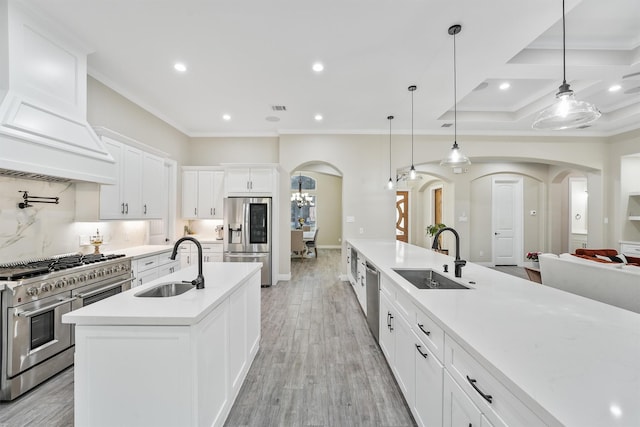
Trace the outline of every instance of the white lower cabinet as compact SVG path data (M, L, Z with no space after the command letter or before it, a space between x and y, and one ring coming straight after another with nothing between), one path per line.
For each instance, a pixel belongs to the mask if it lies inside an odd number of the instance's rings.
M415 371L415 395L412 406L414 418L419 426L439 426L443 425L442 409L443 401L443 378L444 370L443 366L429 349L417 338L414 347Z
M180 262L177 260L170 260L171 250L156 255L152 255L132 260L132 274L135 279L132 283L132 287L139 286L161 277L168 275L180 269Z
M380 292L379 311L380 315L379 336L379 344L389 364L393 368L395 365L395 341L396 335L394 332L394 324L395 322L393 309L390 302L387 297L383 292Z
M180 264L182 268L193 265L197 265L198 257L198 252L196 246L188 242L184 242L179 246ZM220 243L201 243L202 249L203 262L223 262L223 245Z
M451 377L448 373L444 372L444 379L443 419L441 425L444 427L483 427L492 425L466 394Z
M540 427L545 425L539 417L453 339L445 333L444 329L439 325L411 299L410 295L383 274L381 278L380 303L380 323L379 344L418 425L423 426L470 427L491 426L498 427L515 426Z
M396 335L395 340L396 349L395 354L395 370L397 381L401 389L410 408L414 407L415 395L415 346L416 340L407 321L399 315L395 315L394 331Z

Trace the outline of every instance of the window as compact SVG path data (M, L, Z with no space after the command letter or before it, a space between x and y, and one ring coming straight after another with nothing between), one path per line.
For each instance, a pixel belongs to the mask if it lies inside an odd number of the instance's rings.
M291 222L291 228L297 228L303 225L315 228L317 220L316 215L316 181L314 178L300 174L299 176L292 175L290 188L291 192L291 214L290 218Z

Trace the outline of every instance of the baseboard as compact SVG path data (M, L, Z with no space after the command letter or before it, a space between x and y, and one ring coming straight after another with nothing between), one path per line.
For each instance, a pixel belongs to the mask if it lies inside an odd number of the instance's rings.
M278 274L278 282L281 281L290 281L291 279L291 273L287 273L289 274Z

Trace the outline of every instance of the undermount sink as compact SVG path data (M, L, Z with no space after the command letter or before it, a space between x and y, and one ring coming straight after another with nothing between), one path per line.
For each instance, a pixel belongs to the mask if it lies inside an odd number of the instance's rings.
M420 289L470 289L470 288L459 283L430 269L391 269L397 273L417 288Z
M135 294L133 295L136 297L171 297L179 295L184 293L190 290L195 288L191 282L166 282L168 283L163 283Z

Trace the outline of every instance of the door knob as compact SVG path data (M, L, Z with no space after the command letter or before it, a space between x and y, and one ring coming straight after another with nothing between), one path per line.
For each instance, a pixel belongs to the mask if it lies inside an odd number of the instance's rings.
M495 234L496 236L500 234L499 232L494 232L494 236Z

